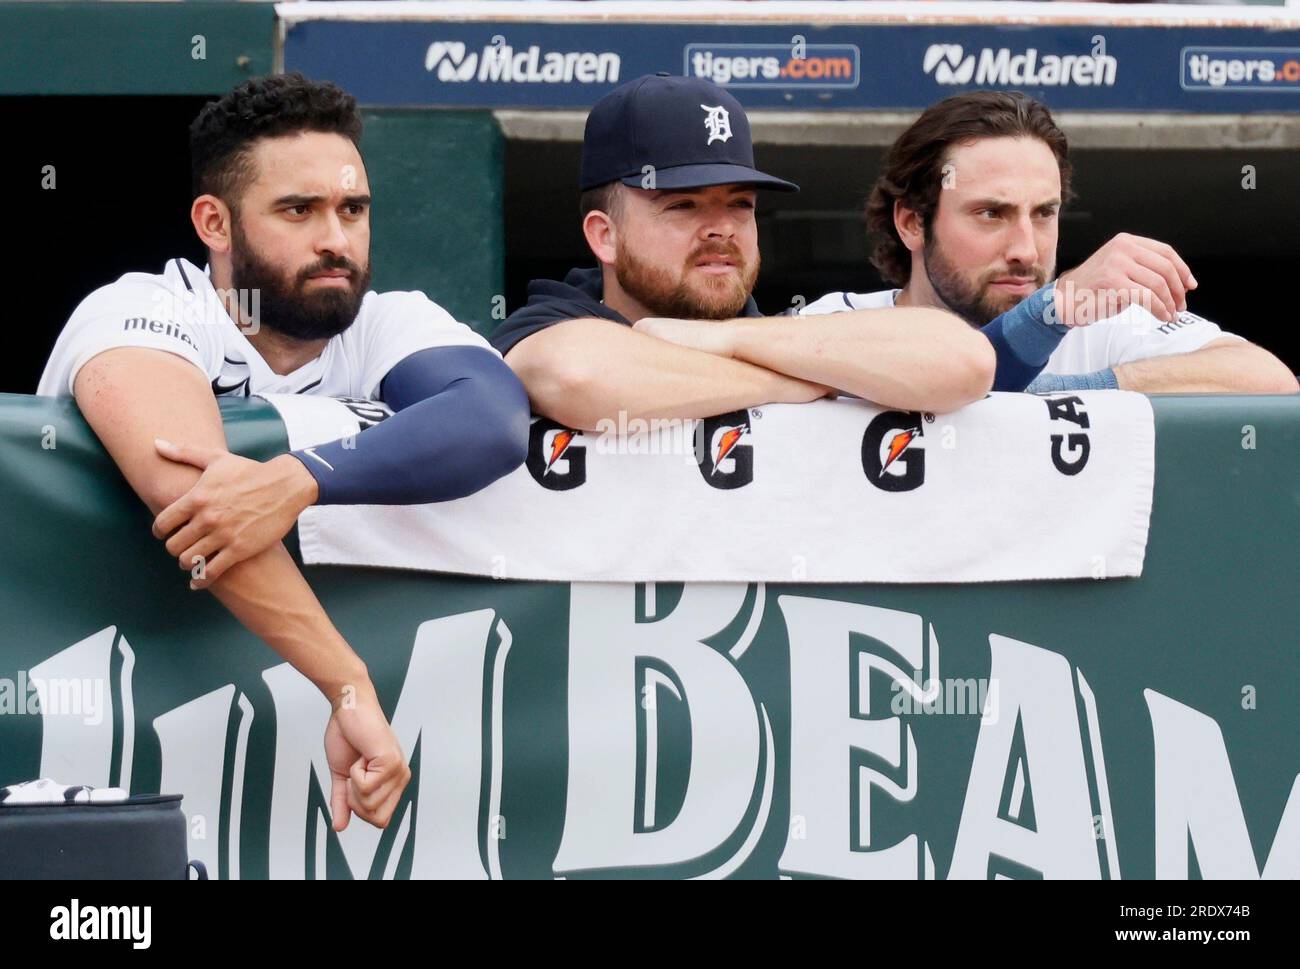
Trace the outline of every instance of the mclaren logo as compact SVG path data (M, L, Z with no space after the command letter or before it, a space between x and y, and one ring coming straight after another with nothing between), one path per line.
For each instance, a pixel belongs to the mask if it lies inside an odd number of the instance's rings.
M947 85L965 84L970 82L975 70L975 55L964 56L963 46L956 44L931 44L926 51L923 62L923 69L926 74L933 74L936 83Z
M1091 50L1068 54L1042 53L1032 46L1015 52L1010 48L982 48L978 52L966 53L961 44L932 44L926 49L922 63L924 74L931 75L937 84L948 86L972 84L993 87L1072 87L1114 86L1118 64L1116 57L1106 53L1104 39L1097 37Z
M934 420L932 415L923 415L919 412L886 411L878 415L870 422L863 436L861 459L867 480L881 490L894 492L914 490L923 484L925 472L925 453L918 443L923 436L923 423Z
M582 432L539 417L532 425L526 465L534 480L549 490L564 491L578 487L586 482L586 448L582 443Z
M457 41L453 42L437 41L430 45L426 53L425 67L427 71L435 73L438 80L444 82L460 82L472 80L478 65L478 52L467 53L465 43Z
M752 430L748 411L741 410L702 420L697 427L696 451L697 463L706 482L716 489L731 490L745 486L753 481L753 445L744 442Z
M442 83L515 83L538 84L616 84L619 79L621 56L613 51L564 51L544 50L536 44L518 49L506 43L501 35L497 35L479 50L469 50L464 41L434 41L426 50L424 69Z

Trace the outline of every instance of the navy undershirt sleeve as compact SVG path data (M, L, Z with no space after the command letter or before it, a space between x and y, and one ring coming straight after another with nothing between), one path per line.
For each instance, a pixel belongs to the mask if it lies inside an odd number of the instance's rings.
M472 494L521 465L526 457L530 415L527 393L514 373L497 355L481 347L440 347L418 351L393 366L380 385L380 398L396 413L353 437L294 452L319 484L318 504L414 504L449 500Z
M582 301L574 299L554 298L546 299L530 298L529 303L509 315L488 337L489 342L504 356L517 344L527 337L559 323L574 319L590 317L608 317L608 310L597 301Z
M1069 329L1056 318L1054 302L1054 285L1050 284L1031 295L981 329L995 348L997 359L993 391L1023 391L1041 371Z

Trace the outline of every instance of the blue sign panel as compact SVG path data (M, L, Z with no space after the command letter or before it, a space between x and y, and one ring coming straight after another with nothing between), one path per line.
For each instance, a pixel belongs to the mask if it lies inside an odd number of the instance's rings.
M976 88L1020 89L1056 108L1104 111L1247 112L1300 112L1300 31L1210 27L910 25L724 25L576 23L302 21L290 27L285 43L284 68L341 84L365 105L477 107L585 108L622 81L659 71L707 77L728 88L750 108L831 109L919 109L947 95Z

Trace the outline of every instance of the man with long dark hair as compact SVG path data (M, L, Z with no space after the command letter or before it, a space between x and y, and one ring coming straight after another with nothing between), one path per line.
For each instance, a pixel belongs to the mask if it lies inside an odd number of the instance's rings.
M893 144L867 204L868 225L873 245L872 262L884 278L900 288L870 293L832 293L803 308L808 316L893 306L944 307L979 328L1033 297L1053 296L1044 306L1070 329L1040 330L1043 371L1029 386L1030 391L1119 388L1150 392L1296 392L1296 380L1275 356L1187 310L1186 294L1198 284L1179 254L1165 242L1124 233L1113 238L1081 265L1054 280L1060 209L1069 201L1071 174L1067 140L1044 105L1020 93L977 91L950 97L928 108Z

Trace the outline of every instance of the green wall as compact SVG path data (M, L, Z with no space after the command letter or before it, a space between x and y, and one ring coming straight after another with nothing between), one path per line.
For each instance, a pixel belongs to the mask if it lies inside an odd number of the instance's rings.
M170 3L94 3L0 3L0 94L201 94L223 91L252 76L270 72L276 26L273 4L204 2Z
M421 289L456 317L484 331L492 324L493 297L504 292L503 136L490 112L378 109L366 111L362 148L375 201L372 217L372 257L375 265L373 286L376 290Z

